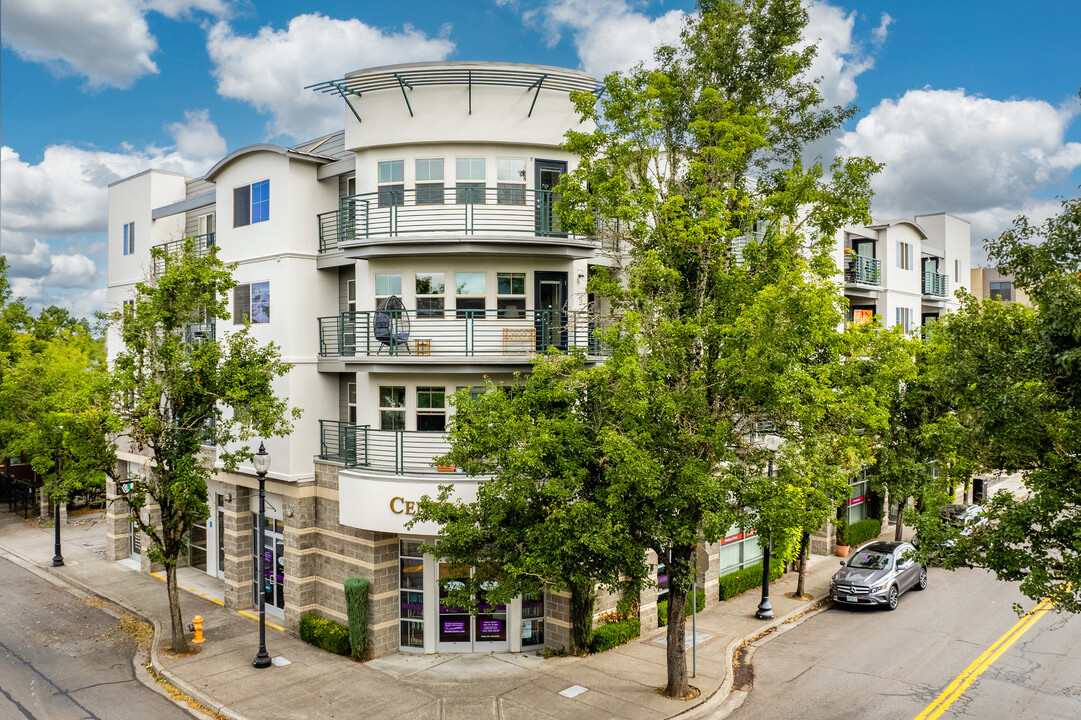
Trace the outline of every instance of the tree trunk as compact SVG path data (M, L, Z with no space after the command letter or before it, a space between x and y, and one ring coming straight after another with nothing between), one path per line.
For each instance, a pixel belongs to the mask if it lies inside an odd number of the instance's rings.
M185 634L179 601L177 581L175 564L166 564L165 569L171 620L172 650L178 654L185 654L189 651L188 642Z
M688 595L687 591L680 592L671 581L668 598L667 651L667 684L664 692L667 697L679 699L685 697L689 691L685 644L686 617L685 612Z
M798 579L796 593L801 599L803 597L805 588L805 574L807 562L807 558L809 547L809 533L804 532L802 536L800 551L798 557Z
M898 506L897 520L895 532L895 541L901 541L902 539L903 528L904 506L905 503L901 502Z
M595 588L589 584L580 585L570 584L571 594L570 604L572 652L576 655L588 654L593 632L593 619L596 596Z

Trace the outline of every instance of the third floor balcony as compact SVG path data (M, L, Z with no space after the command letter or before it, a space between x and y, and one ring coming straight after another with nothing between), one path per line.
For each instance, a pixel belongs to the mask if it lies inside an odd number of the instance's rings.
M846 285L858 285L876 287L881 286L881 261L875 258L852 254L846 254L844 264L844 277Z
M604 321L592 312L506 308L499 309L466 309L347 311L334 316L319 318L319 356L323 358L341 358L367 362L377 360L403 362L462 359L469 360L507 358L522 361L553 346L564 351L570 348L584 348L589 355L603 355L604 351L597 336Z
M203 257L210 254L210 248L215 245L215 233L212 232L183 239L170 241L153 247L165 249L165 258L154 258L152 272L155 277L159 277L164 274L165 270L168 265L170 258L177 256L183 249L186 242L192 242L196 257Z
M948 297L948 276L931 270L924 270L922 274L922 280L923 284L922 295L934 298L940 298L944 299Z
M442 432L434 432L374 429L369 426L342 421L320 420L320 459L343 463L345 468L399 474L408 474L445 472L450 473L457 471L453 466L437 466L433 459L449 452L450 446Z

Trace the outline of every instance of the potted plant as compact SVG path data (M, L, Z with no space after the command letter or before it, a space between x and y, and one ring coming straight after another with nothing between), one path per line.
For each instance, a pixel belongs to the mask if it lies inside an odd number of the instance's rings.
M843 558L847 557L850 547L849 541L847 535L847 523L845 519L840 518L835 522L836 532L836 555Z

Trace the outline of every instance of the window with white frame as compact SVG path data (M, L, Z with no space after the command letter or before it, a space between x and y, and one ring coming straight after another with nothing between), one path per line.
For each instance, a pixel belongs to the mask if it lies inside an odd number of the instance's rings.
M234 287L233 310L233 325L240 325L247 322L254 323L270 323L270 297L269 282L254 282L250 283L239 284Z
M384 207L402 205L404 201L404 160L378 161L377 171L378 207Z
M486 162L485 158L456 158L456 204L484 204L485 198Z
M415 162L415 204L420 205L429 205L444 204L444 158L418 158Z
M122 314L126 317L134 315L134 300L130 299L122 300Z
M347 422L356 424L358 416L357 401L357 382L346 382L346 408Z
M207 246L212 245L213 241L212 237L215 232L215 215L212 213L198 216L197 221L197 234L200 236L208 236Z
M416 414L418 431L441 432L445 430L446 422L445 387L439 387L417 386L416 391Z
M270 201L269 180L262 180L251 184L234 188L234 227L241 227L269 220L269 205Z
M961 270L961 262L959 259L955 259L954 264L954 284L962 282L960 278Z
M990 282L989 293L991 299L1008 302L1013 300L1012 286L1012 282Z
M375 294L378 306L378 301L390 296L397 296L400 298L402 294L402 275L399 273L379 274L378 272L375 276Z
M912 332L913 326L912 326L914 314L912 308L900 307L896 307L896 325L901 326L903 330L906 334Z
M135 222L131 222L123 225L123 238L122 242L123 256L134 254L135 250Z
M445 288L444 273L415 273L415 289L417 313L417 318L443 318L445 305Z
M455 288L456 292L455 305L457 318L485 318L486 290L486 274L482 272L457 272L456 277Z
M497 163L497 204L524 205L526 201L526 160L518 158L498 158Z
M525 291L526 281L526 272L499 272L497 276L497 313L500 318L516 319L524 316L526 301Z
M404 386L379 386L378 391L380 426L380 430L405 430L405 396L406 390Z
M901 242L897 242L897 266L902 269L907 270L911 270L914 266L914 249L912 243Z

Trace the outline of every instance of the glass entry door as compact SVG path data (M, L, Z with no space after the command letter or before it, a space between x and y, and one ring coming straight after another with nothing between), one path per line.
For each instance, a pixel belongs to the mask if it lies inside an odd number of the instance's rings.
M566 313L568 274L564 272L535 271L534 275L536 307L534 320L536 333L537 353L544 353L550 345L564 351L567 349L567 330Z
M282 520L266 517L264 545L262 551L265 562L265 571L260 579L258 549L253 555L253 574L255 581L255 592L253 601L258 608L259 592L264 592L266 611L279 616L284 616L284 524ZM258 514L252 512L253 536L253 548L258 548Z
M224 536L224 496L220 493L216 494L217 550L217 556L218 560L217 567L217 575L220 579L224 579L224 565L225 559Z
M471 567L439 562L439 598L437 637L437 652L474 652L509 651L509 642L507 632L507 606L487 604L483 589L477 597L477 612L474 616L467 610L449 605L447 600L448 590L459 586L470 577ZM444 588L444 581L449 586Z
M565 236L560 227L558 218L554 211L554 205L559 196L554 190L559 184L561 175L567 174L567 161L539 160L535 160L535 178L536 226L535 231L538 236Z

